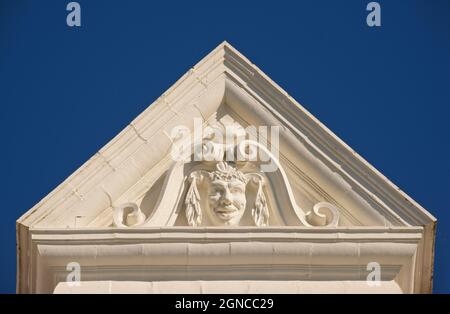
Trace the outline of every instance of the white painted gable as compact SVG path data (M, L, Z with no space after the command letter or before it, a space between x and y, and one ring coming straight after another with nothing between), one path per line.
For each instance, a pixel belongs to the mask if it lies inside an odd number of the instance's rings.
M260 70L225 41L191 69L109 143L46 197L18 220L19 229L114 229L168 227L201 227L220 226L220 219L212 214L210 178L229 172L245 178L243 216L239 220L224 219L223 226L260 227L289 227L296 226L309 228L382 227L424 227L426 241L434 241L434 228L435 218L370 165L315 118ZM179 138L174 137L174 129L183 126L193 134L193 146L205 144L209 140L194 134L195 123L200 123L202 131L209 127L244 129L250 126L279 126L278 155L272 158L278 166L276 171L264 172L259 163L207 163L189 160L175 161L171 153ZM428 256L427 265L432 261L432 244L424 254ZM272 138L267 134L268 147L273 147Z

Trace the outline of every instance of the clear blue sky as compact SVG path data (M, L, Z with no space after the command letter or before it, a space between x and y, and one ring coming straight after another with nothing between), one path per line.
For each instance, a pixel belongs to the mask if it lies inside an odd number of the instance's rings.
M16 255L15 250L15 220L58 185L120 131L183 74L223 40L227 40L251 60L334 132L401 188L438 218L434 292L450 292L450 264L449 243L450 211L448 198L450 191L450 0L411 0L381 1L381 28L369 28L366 23L366 0L327 1L202 1L198 0L168 1L92 1L80 0L82 28L69 28L66 24L66 0L43 1L0 0L0 129L2 136L0 159L1 190L1 229L0 292L15 292Z

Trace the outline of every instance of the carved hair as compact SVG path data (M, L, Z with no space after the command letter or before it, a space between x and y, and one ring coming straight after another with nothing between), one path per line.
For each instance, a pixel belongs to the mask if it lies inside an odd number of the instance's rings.
M210 173L210 177L212 181L217 179L222 180L228 181L226 180L236 179L240 181L245 184L247 184L248 180L244 173L230 165L229 163L222 161L216 164L216 170Z

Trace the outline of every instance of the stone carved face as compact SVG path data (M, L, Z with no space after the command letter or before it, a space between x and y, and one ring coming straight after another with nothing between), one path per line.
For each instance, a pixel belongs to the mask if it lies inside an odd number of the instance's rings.
M216 170L209 174L211 180L210 181L208 192L208 201L210 213L213 219L217 224L232 225L238 225L244 213L246 206L246 198L245 191L247 182L247 178L243 173L226 162L219 162L216 166Z
M240 180L235 178L232 178L228 180L217 178L212 181L209 188L209 195L208 197L210 209L215 217L219 218L221 222L227 225L238 225L244 213L246 206L246 199L245 190L246 184Z

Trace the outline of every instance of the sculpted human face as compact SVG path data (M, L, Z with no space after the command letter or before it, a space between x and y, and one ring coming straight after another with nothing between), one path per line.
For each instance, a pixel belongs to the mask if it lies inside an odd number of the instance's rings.
M209 192L209 204L213 214L222 222L227 225L237 225L242 217L246 206L245 188L245 184L241 181L237 179L232 179L228 181L217 179L212 181Z

